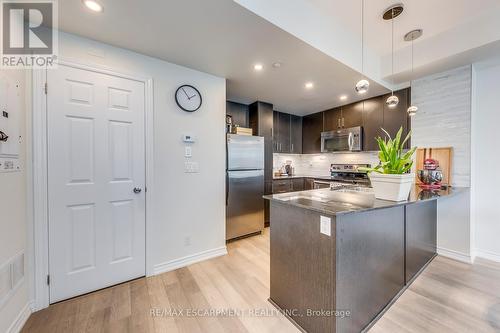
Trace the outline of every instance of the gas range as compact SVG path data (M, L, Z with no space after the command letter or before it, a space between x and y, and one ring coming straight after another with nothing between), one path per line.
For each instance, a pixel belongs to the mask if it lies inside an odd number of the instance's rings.
M371 189L371 184L367 172L361 171L358 168L371 166L367 164L331 164L330 171L331 174L329 179L321 179L323 180L315 179L313 187L314 189L329 188L335 191L345 190L348 191L361 191L365 192Z
M332 183L334 183L333 187L341 187L346 184L370 187L370 181L367 172L358 170L359 168L364 167L370 168L370 164L331 164L330 170Z

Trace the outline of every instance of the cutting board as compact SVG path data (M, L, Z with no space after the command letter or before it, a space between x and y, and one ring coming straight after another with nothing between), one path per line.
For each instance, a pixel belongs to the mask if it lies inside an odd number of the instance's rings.
M430 158L437 160L439 163L439 168L443 173L443 178L442 185L451 186L451 179L452 161L453 147L445 147L441 148L421 148L417 149L416 156L416 170L423 170L424 160ZM419 184L421 183L417 175L416 183Z

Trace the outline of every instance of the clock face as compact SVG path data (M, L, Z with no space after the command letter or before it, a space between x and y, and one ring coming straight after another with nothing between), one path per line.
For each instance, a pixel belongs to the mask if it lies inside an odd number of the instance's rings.
M193 112L197 110L201 107L202 102L202 98L200 93L195 87L188 85L183 85L178 88L175 95L176 102L179 107L185 111L189 112Z

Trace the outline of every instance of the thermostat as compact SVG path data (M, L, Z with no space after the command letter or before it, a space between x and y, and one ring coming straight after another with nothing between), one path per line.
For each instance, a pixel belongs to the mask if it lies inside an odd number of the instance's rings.
M195 137L194 135L190 134L183 134L183 137L182 138L183 142L190 143L194 143L196 138Z

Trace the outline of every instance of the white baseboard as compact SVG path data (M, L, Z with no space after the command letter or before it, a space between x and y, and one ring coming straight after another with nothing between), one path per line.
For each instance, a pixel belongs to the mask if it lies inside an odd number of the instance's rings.
M7 333L19 333L32 313L32 311L33 305L31 301L26 304L9 328L8 327Z
M437 250L438 255L466 263L471 264L473 263L473 259L470 255L460 252L453 250L438 247Z
M174 260L167 262L155 265L154 268L154 275L160 274L184 267L202 261L227 254L226 246L218 248L209 250L198 253Z
M489 251L479 249L475 249L475 255L478 257L489 260L497 262L500 262L500 254Z

